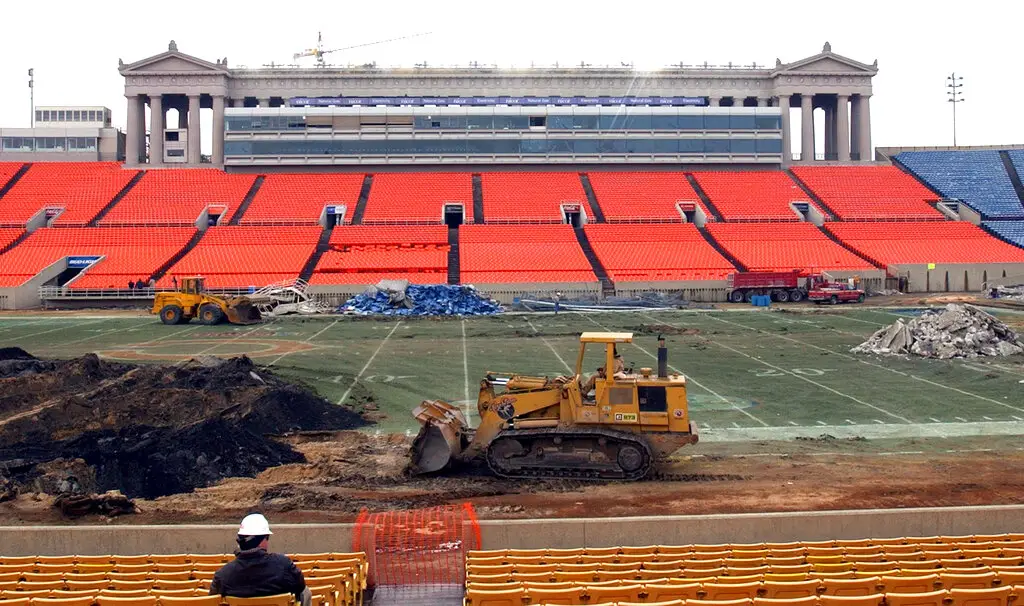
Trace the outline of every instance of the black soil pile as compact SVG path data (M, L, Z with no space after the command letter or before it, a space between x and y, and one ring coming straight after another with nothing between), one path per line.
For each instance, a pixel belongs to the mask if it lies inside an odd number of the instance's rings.
M262 369L246 357L228 359L204 358L175 366L122 364L105 361L92 354L70 360L39 360L22 351L3 351L0 356L0 475L12 475L17 485L30 486L43 464L56 460L82 460L95 471L96 491L118 490L130 497L153 498L208 486L226 477L252 476L269 467L305 461L301 453L271 436L297 431L352 429L368 423L361 416L347 408L332 404L304 387L291 384Z

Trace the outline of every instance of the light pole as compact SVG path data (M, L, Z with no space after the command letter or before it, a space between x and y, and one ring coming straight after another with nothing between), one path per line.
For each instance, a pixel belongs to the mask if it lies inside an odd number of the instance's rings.
M957 144L956 139L956 107L958 103L962 103L963 101L961 88L963 87L962 80L962 76L957 76L954 72L946 78L947 82L947 101L953 104L953 110L952 114L953 118L953 142L954 148Z
M34 69L29 67L28 72L29 79L28 86L30 90L30 126L34 128Z

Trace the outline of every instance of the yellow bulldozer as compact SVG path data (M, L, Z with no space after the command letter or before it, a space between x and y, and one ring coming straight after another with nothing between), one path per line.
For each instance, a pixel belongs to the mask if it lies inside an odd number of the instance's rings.
M412 445L410 470L416 474L437 472L457 463L466 463L483 458L494 474L511 478L555 478L637 480L646 476L664 459L683 446L698 442L696 425L689 418L685 376L667 373L667 350L663 337L658 337L658 369L641 368L638 374L628 371L605 373L603 369L616 369L616 344L633 342L633 333L585 332L580 335L580 347L574 375L553 378L491 372L481 381L477 406L480 422L476 429L470 429L464 413L456 406L440 400L425 400L413 412L422 426ZM584 392L582 369L585 349L589 344L604 345L605 363L592 383L594 396Z
M168 325L189 323L195 317L204 325L213 325L226 321L230 323L243 325L258 323L261 319L261 314L249 297L219 297L205 292L204 278L200 277L182 278L177 291L162 291L156 293L151 313L158 314L163 323Z

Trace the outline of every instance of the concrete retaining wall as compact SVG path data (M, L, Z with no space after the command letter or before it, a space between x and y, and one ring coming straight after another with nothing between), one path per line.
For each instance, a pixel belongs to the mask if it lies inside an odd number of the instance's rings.
M682 516L528 520L485 520L480 522L484 549L636 545L701 543L705 544L885 537L988 534L1024 531L1024 505L812 512L795 512ZM0 555L84 555L166 553L229 553L234 549L235 524L220 525L0 526ZM275 524L272 547L275 551L301 553L350 550L352 546L352 524Z

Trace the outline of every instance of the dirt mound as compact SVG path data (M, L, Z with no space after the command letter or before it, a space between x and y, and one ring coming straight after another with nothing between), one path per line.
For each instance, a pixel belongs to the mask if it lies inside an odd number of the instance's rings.
M699 329L695 328L678 327L665 324L641 324L638 326L628 327L627 330L638 334L645 334L682 335L694 335L702 333Z
M2 347L0 350L0 361L15 360L31 360L36 358L19 347Z
M175 366L139 366L108 362L92 354L66 361L25 359L0 364L0 469L14 470L16 481L26 488L37 483L33 480L44 473L41 464L58 459L82 460L93 470L95 491L119 490L127 496L150 498L206 487L226 477L255 475L268 467L304 461L304 457L290 446L267 436L297 431L351 429L368 423L351 409L333 405L304 387L291 384L256 366L247 356L225 360L206 357Z

